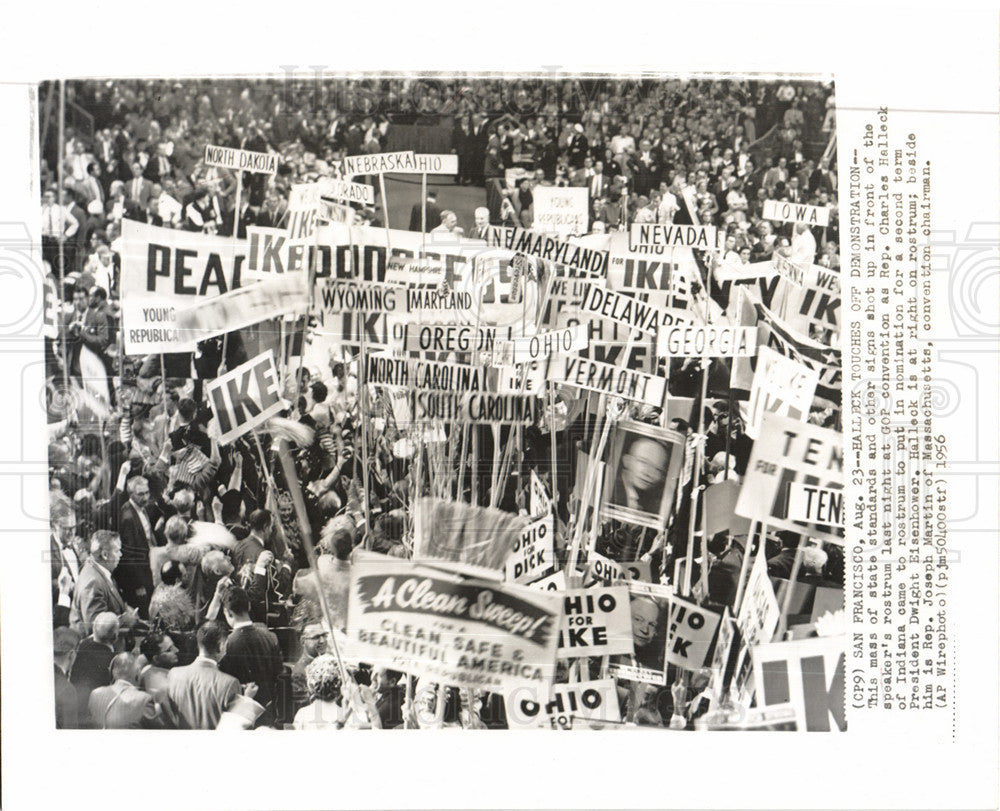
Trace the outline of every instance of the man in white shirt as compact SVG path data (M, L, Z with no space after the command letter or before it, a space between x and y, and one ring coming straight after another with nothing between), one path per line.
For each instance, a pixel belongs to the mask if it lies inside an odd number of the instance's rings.
M812 264L815 260L817 246L816 241L808 225L804 223L797 223L795 226L795 233L792 239L790 253L788 257L790 261L808 263Z
M662 224L670 224L679 209L678 201L676 195L667 187L666 183L661 183L661 199L657 209L656 222Z
M177 200L164 192L160 184L154 182L148 205L148 211L153 218L153 224L161 225L165 227L176 227L180 224L183 208Z
M41 208L43 260L48 262L58 273L58 255L60 238L69 239L77 233L80 223L70 212L68 208L57 203L55 192L50 190L44 193Z
M607 179L604 174L604 169L603 162L598 161L594 164L592 176L588 180L591 201L598 199L604 194L609 184Z

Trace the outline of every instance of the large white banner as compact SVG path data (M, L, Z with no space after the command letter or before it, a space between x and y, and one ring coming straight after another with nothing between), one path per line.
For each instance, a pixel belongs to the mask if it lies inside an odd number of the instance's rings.
M246 256L246 241L154 226L126 219L122 223L121 276L121 321L126 355L139 355L156 352L193 351L196 342L177 329L177 312L201 301L222 295L241 286L241 274Z

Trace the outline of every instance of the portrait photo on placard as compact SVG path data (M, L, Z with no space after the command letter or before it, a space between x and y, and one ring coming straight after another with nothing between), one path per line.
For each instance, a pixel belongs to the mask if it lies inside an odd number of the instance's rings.
M619 678L656 684L665 684L667 667L666 657L670 600L670 590L664 586L645 583L629 583L629 590L634 654L612 657L609 666L611 674Z
M670 512L683 455L684 443L682 435L675 431L639 422L623 421L616 426L606 454L607 472L602 502L602 516L638 525L661 529L665 526Z

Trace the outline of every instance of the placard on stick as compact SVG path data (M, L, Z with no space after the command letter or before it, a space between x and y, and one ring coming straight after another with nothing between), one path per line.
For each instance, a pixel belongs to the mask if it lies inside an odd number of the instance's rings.
M277 171L278 155L273 153L264 153L215 145L206 145L203 158L204 165L254 173L274 175Z
M758 706L764 708L789 705L795 708L802 726L806 731L845 731L847 726L845 712L845 638L841 635L759 645L752 648Z
M283 409L286 405L279 395L279 381L272 350L263 353L208 383L205 390L220 431L219 444L226 444L263 423Z
M788 510L789 483L813 485L829 490L843 491L843 436L838 432L765 412L759 437L753 447L736 507L736 513L748 518L766 521L772 529L785 529L840 544L844 544L844 528L815 523L806 523L790 517Z
M525 527L516 541L505 565L506 580L524 584L529 583L548 573L555 565L554 542L554 520L551 513Z
M541 695L534 688L523 687L515 688L505 696L506 717L509 729L556 728L570 728L574 721L594 721L619 722L621 717L616 686L613 679L588 681L551 685L548 692Z
M597 656L634 653L628 587L621 586L566 590L563 594L563 612L560 622L559 642L557 650L557 658L576 658L582 656Z

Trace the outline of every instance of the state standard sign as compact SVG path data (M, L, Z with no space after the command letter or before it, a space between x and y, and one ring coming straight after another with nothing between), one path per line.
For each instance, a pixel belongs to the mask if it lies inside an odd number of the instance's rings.
M643 403L653 407L662 407L666 388L665 378L578 357L566 357L564 366L551 362L546 378L551 382L562 383L595 392L623 398Z
M214 145L206 145L203 160L205 165L224 168L237 171L274 175L277 170L278 155L269 153L263 153Z
M459 171L459 163L457 154L414 154L412 162L406 161L400 162L399 167L392 170L395 174L432 174L457 175Z
M838 432L765 412L759 437L754 443L735 511L737 515L766 522L772 529L783 529L844 545L844 528L798 521L789 513L789 487L795 483L843 492L843 436Z

